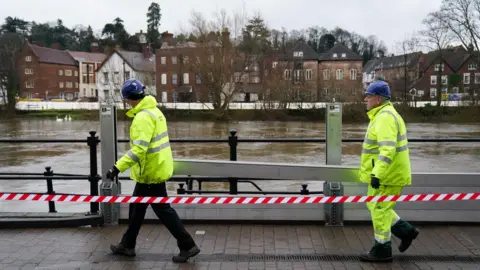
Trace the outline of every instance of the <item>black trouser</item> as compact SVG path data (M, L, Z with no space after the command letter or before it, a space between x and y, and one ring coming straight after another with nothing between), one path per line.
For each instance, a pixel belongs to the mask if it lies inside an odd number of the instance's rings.
M185 229L179 217L174 209L170 207L170 204L165 204L153 203L151 206L156 215L175 238L176 238L178 247L182 250L187 250L191 248L195 245L194 241L189 233ZM127 230L123 236L122 242L126 248L134 248L136 244L136 240L144 219L149 204L145 203L131 203L129 206L129 225ZM158 184L146 184L136 183L133 194L133 196L142 196L163 197L167 197L166 182Z

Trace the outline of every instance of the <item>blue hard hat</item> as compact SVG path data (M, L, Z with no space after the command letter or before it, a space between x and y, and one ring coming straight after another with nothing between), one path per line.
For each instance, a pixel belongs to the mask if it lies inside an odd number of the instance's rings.
M130 79L126 81L125 82L122 87L122 95L124 99L137 100L143 98L145 94L145 87L139 80L135 79Z
M376 95L384 97L391 99L391 94L390 89L388 83L387 83L383 81L374 81L376 82L372 82L367 88L365 92L366 95Z

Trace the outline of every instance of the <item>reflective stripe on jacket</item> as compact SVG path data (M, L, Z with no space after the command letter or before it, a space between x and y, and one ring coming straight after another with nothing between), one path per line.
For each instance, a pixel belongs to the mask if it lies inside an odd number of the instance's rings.
M173 161L172 152L170 146L166 119L162 112L157 108L157 103L155 98L151 96L146 96L140 103L126 113L128 117L134 117L130 129L130 150L121 158L117 161L116 166L119 171L123 172L131 167L130 178L140 183L159 183L167 181L173 174Z
M396 111L391 103L389 103L370 110L367 114L370 119L370 122L363 142L359 175L360 181L370 184L371 174L379 178L382 185L403 186L411 185L411 170L406 126L402 118Z

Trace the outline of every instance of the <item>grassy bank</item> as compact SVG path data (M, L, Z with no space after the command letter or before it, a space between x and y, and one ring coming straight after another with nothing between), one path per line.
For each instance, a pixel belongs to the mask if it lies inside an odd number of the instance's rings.
M217 112L213 111L162 109L164 113L169 121L227 121L229 120L238 121L318 121L323 122L325 118L325 109L319 108L318 109L298 110L235 110L229 111L227 116ZM430 106L419 108L397 105L396 108L407 122L455 122L459 123L466 122L480 122L480 107L442 107L438 109ZM17 111L15 116L25 118L62 118L68 115L74 120L98 120L99 115L99 111L65 111L49 110L47 111ZM365 122L368 121L364 104L352 105L344 106L343 111L343 123ZM118 120L126 120L125 112L119 109L118 114Z

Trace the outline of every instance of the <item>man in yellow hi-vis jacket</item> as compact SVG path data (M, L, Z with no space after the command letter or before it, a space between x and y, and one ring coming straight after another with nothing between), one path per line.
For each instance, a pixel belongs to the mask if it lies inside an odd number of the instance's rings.
M376 196L383 195L400 195L404 187L411 185L411 171L406 127L402 118L397 112L390 101L391 97L390 89L387 83L383 81L375 81L369 85L366 91L367 114L370 120L362 147L359 177L361 181L369 184L368 195ZM400 252L405 252L420 232L407 222L401 219L394 210L395 202L370 202L366 204L370 212L374 229L375 244L368 253L361 256L361 261L377 262L382 261L392 261L391 233L402 240L399 248Z
M122 157L116 163L107 173L107 177L112 179L131 167L130 178L136 182L133 196L167 197L166 182L173 175L174 163L169 141L166 119L162 112L157 107L157 100L153 97L144 94L145 87L137 79L130 79L125 82L122 88L122 97L133 107L126 114L133 119L130 129L130 150ZM172 258L173 262L181 263L198 254L200 251L190 234L186 231L176 211L167 204L151 203L153 211L176 239L180 253ZM136 240L142 224L149 204L143 203L132 203L129 207L129 225L120 243L116 245L111 245L111 250L116 254L135 256L135 250Z

